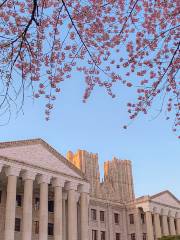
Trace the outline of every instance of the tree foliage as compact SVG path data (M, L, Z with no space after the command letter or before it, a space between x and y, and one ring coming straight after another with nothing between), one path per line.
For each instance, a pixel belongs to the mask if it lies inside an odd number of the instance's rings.
M180 240L180 236L166 236L159 239L160 240Z
M128 88L134 87L137 93L134 102L127 102L128 113L131 121L141 113L147 114L157 99L158 105L158 114L164 112L167 119L173 118L173 131L177 132L180 126L180 82L178 72L180 64L179 51L180 44L179 35L180 31L179 0L91 0L87 1L73 0L0 0L0 75L1 79L0 100L0 108L2 112L10 112L11 107L21 99L20 110L23 105L26 88L31 88L33 98L44 96L47 101L45 113L48 121L55 97L61 92L61 82L67 79L72 79L73 70L83 73L86 86L83 101L87 100L95 86L104 87L112 98L116 97L112 90L114 84L118 82Z

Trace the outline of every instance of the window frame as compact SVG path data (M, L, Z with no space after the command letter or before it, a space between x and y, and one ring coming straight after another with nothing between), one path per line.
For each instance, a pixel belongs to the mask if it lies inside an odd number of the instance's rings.
M16 196L16 207L22 207L22 195L18 194Z
M49 200L48 203L48 212L50 213L54 213L54 201L53 200Z
M36 220L34 222L34 232L35 234L39 234L39 222L40 221Z
M105 222L105 211L101 210L100 211L100 222Z
M35 197L34 200L34 209L37 210L39 209L40 205L40 198L39 197Z
M134 214L132 213L130 214L129 215L129 222L132 226L135 222L134 219Z
M143 233L143 240L147 240L147 233Z
M116 233L115 236L115 240L120 240L121 236L120 233Z
M98 240L98 231L94 229L92 229L92 240Z
M54 236L54 224L52 223L48 223L48 236Z
M121 214L117 213L114 213L114 223L118 225L120 221L119 216Z
M97 210L93 208L91 208L91 220L96 221L97 219Z
M100 234L100 240L106 240L106 232L105 231L101 231Z
M136 240L136 234L135 233L131 233L130 236L131 236L131 240Z
M14 231L16 232L20 232L21 230L21 218L17 218L16 216L15 221Z

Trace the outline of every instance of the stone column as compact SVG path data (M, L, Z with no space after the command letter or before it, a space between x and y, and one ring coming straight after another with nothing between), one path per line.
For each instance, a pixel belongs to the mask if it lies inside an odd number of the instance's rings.
M5 170L6 176L8 177L7 190L6 206L5 217L5 225L4 236L4 240L14 240L14 236L15 220L16 201L16 192L17 176L19 176L20 170L21 169L17 168L10 167L6 169Z
M80 199L80 225L81 223L80 230L80 239L83 240L87 240L89 239L88 228L88 202L89 198L88 200L89 194L89 186L88 184L86 185L82 185L80 189L80 194L81 192Z
M77 240L77 191L76 193L77 188L77 184L73 183L74 182L69 182L66 188L68 192L68 227L68 240Z
M144 214L146 214L146 221L147 235L147 239L150 240L154 240L153 226L152 221L152 213L149 211L148 211Z
M66 240L66 235L67 229L66 228L67 224L66 209L66 199L64 195L66 194L63 194L63 201L62 199L63 203L62 209L63 215L62 213L63 223L63 240Z
M169 235L169 231L168 224L167 215L163 215L162 218L163 234L163 236L168 236Z
M180 213L177 213L176 220L177 231L177 235L180 235Z
M175 218L172 216L170 216L169 219L170 231L170 235L174 236L175 234L176 236L175 223Z
M62 219L63 215L62 210L62 188L64 185L64 181L61 179L55 179L53 180L54 194L54 240L62 240L63 235L62 224Z
M136 233L137 239L141 239L142 237L142 230L141 221L140 212L139 208L136 208L134 215L135 215L135 223Z
M32 236L32 208L33 190L33 182L35 179L36 174L32 172L28 172L23 173L22 177L24 181L24 192L23 209L23 221L22 236L22 240L31 240Z
M158 239L162 237L161 229L160 222L160 217L159 213L154 213L154 219L155 231L156 239Z
M48 238L48 185L50 182L50 178L49 176L41 175L38 180L38 182L40 185L40 201L39 218L39 240L47 240Z

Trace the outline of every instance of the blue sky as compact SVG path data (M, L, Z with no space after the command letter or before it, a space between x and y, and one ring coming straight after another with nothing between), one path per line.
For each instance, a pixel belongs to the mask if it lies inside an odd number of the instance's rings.
M164 116L161 116L151 122L151 116L145 118L142 116L133 123L128 130L123 130L122 126L127 122L128 118L126 112L125 102L130 98L131 92L126 91L117 85L115 91L117 94L117 98L113 99L108 96L103 89L96 88L89 100L86 104L82 103L82 97L85 86L81 76L75 75L74 78L63 83L62 92L56 102L55 110L53 111L49 122L44 121L44 102L40 100L33 104L27 97L24 107L24 115L20 113L16 119L13 115L9 124L0 127L0 141L7 141L34 138L42 138L58 150L61 154L65 155L68 150L76 151L78 149L84 149L91 152L99 154L101 173L103 176L103 162L110 159L114 156L124 159L128 159L132 161L136 196L152 194L168 189L180 199L180 192L179 184L180 176L180 142L173 134L171 130L171 124L164 120Z

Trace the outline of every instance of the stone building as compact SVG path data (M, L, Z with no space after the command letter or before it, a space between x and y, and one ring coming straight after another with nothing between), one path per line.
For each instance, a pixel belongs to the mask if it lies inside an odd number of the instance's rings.
M164 235L180 235L180 201L171 193L168 190L152 196L144 196L136 199L134 192L131 162L128 160L120 160L115 158L111 161L104 162L104 177L102 182L100 179L100 174L97 154L93 154L83 150L78 150L76 153L68 152L66 158L61 155L44 141L40 139L0 143L0 240L155 240Z

